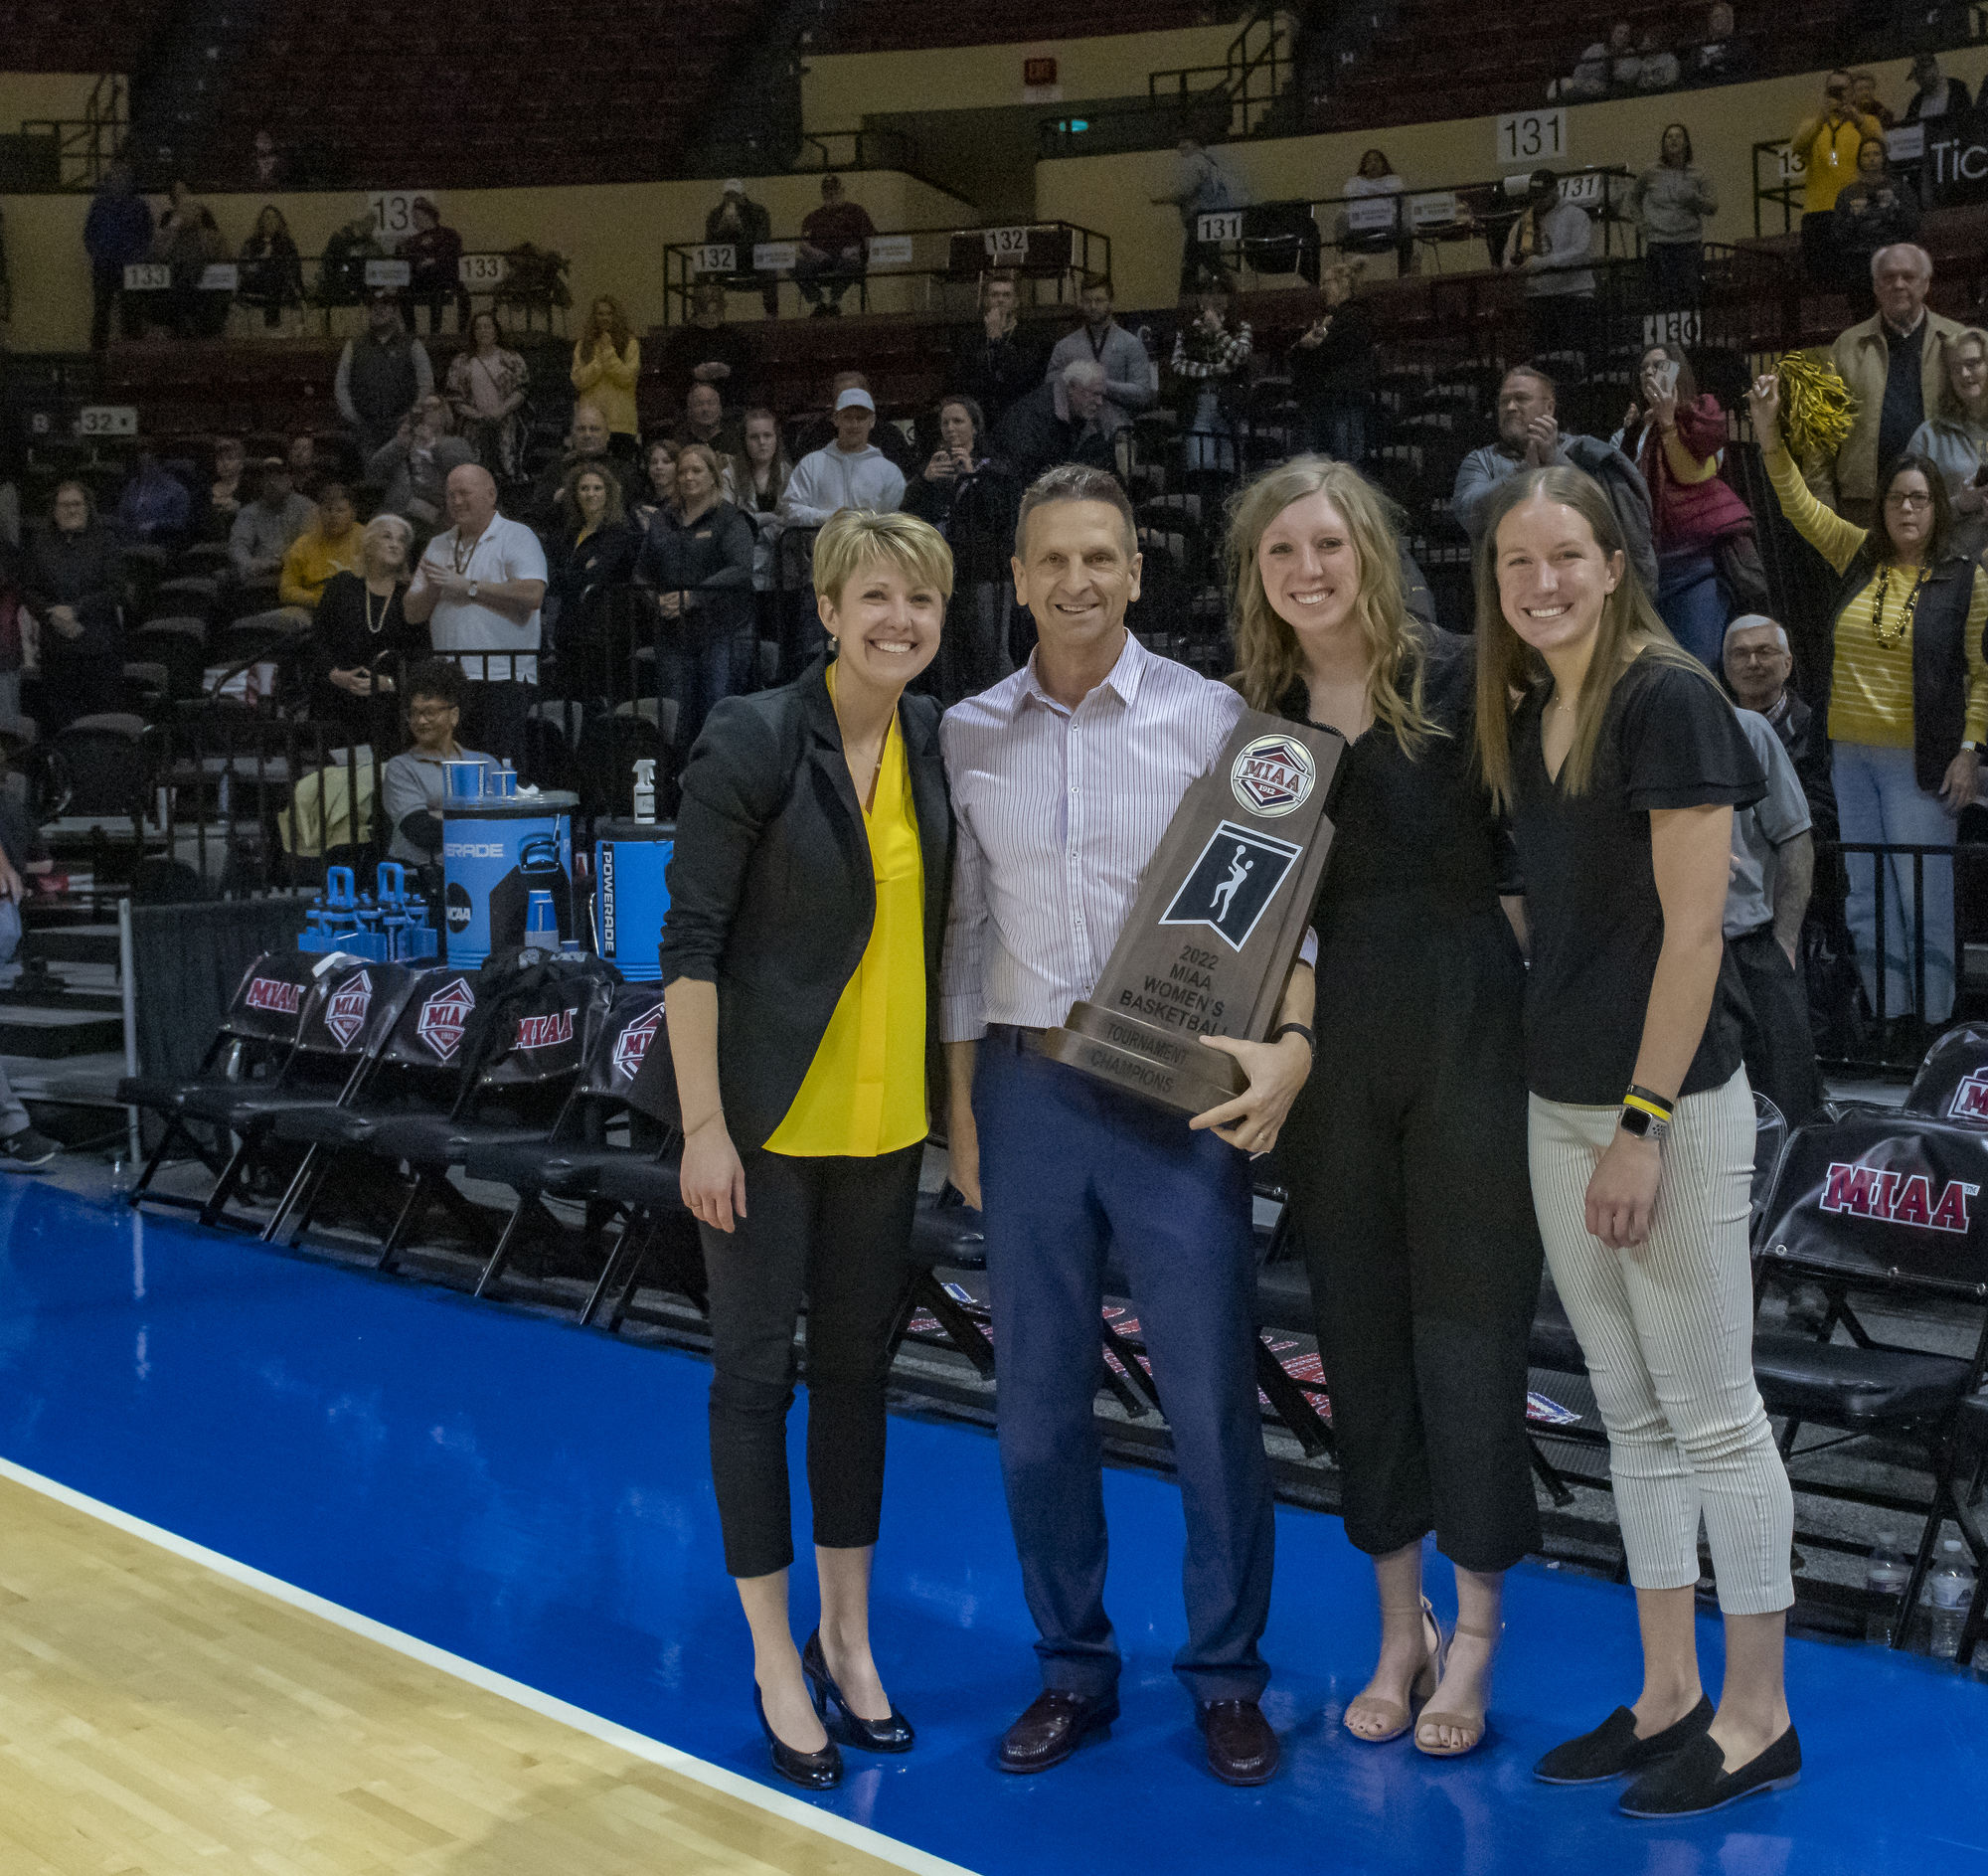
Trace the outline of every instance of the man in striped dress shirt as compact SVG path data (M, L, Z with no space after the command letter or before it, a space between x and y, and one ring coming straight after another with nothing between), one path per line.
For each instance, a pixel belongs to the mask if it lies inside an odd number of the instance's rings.
M1249 1075L1245 1095L1191 1123L1041 1055L1040 1036L1093 989L1181 796L1219 758L1242 707L1236 692L1144 649L1123 625L1141 570L1130 505L1109 473L1069 464L1044 475L1023 499L1014 567L1018 596L1039 625L1040 645L1026 668L945 714L940 733L959 829L940 1018L949 1052L951 1178L983 1215L1000 1372L997 1427L1003 1473L1046 1689L1004 1736L999 1761L1011 1773L1048 1769L1116 1716L1120 1657L1103 1602L1106 1549L1098 1437L1092 1416L1106 1248L1124 1266L1173 1436L1187 1525L1187 1640L1174 1665L1195 1698L1213 1772L1230 1784L1260 1785L1275 1772L1279 1747L1257 1704L1268 1673L1257 1646L1269 1609L1274 1524L1255 1391L1249 1155L1267 1151L1310 1067L1308 1031L1267 1044L1222 1040ZM1308 963L1295 970L1279 1022L1309 1023L1314 985Z

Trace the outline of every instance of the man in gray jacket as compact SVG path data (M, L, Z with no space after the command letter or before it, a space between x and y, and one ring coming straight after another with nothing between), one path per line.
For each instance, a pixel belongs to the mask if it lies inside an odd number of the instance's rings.
M874 400L868 390L853 386L840 392L835 405L836 441L804 456L795 467L779 503L778 514L784 528L818 528L843 507L892 512L901 506L906 486L904 474L869 440L877 421Z
M294 490L290 469L282 457L270 456L260 463L258 497L242 505L231 528L228 546L232 569L241 583L275 582L288 549L315 519L315 504Z
M1545 372L1530 366L1516 366L1507 373L1498 394L1499 440L1470 452L1459 466L1452 491L1452 513L1476 547L1490 494L1503 480L1523 469L1567 463L1593 476L1607 492L1623 534L1630 562L1653 601L1658 588L1658 568L1652 540L1652 517L1648 488L1636 466L1620 449L1598 438L1561 432L1556 420L1557 388Z
M1060 340L1051 353L1044 382L1058 382L1069 365L1088 360L1100 365L1105 373L1104 402L1099 422L1106 434L1113 435L1130 425L1135 413L1150 408L1157 399L1156 369L1139 338L1117 324L1113 315L1113 287L1108 275L1085 275L1078 300L1084 324Z

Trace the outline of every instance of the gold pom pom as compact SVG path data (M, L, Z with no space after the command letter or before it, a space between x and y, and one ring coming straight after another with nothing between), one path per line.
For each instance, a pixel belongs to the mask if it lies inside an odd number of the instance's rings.
M1851 432L1858 410L1857 401L1832 364L1819 362L1804 353L1792 352L1782 357L1776 368L1782 400L1781 425L1790 451L1797 460L1833 459Z

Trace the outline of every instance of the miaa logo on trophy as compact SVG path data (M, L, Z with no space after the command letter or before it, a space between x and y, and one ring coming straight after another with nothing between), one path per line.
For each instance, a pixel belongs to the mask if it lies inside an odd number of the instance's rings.
M1310 794L1316 778L1316 766L1309 750L1293 737L1278 735L1254 739L1237 757L1231 767L1231 786L1239 804L1260 816L1275 817L1295 811Z

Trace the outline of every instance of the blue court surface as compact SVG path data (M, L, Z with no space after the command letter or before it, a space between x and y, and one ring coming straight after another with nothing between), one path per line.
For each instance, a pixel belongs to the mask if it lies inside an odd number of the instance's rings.
M376 1279L17 1178L0 1182L0 1455L136 1517L722 1767L774 1786L751 1715L748 1639L721 1556L705 1450L705 1366L399 1279ZM1329 1516L1282 1510L1267 1711L1286 1738L1285 1770L1268 1789L1234 1792L1206 1776L1187 1702L1167 1667L1179 1630L1180 1509L1170 1480L1121 1470L1105 1476L1113 1539L1112 1608L1128 1657L1122 1721L1061 1770L1022 1780L992 1770L992 1742L1038 1687L990 1436L968 1428L897 1419L874 1621L885 1680L921 1735L908 1759L852 1762L828 1808L987 1876L1231 1870L1747 1876L1945 1872L1988 1868L1988 1686L1876 1647L1794 1643L1788 1679L1808 1763L1801 1787L1684 1826L1636 1824L1614 1814L1610 1790L1552 1791L1528 1776L1538 1753L1634 1694L1637 1656L1629 1592L1535 1566L1514 1574L1491 1738L1474 1758L1447 1764L1351 1742L1336 1716L1362 1683L1376 1635L1370 1573ZM1717 1686L1718 1626L1702 1626L1709 1684Z

